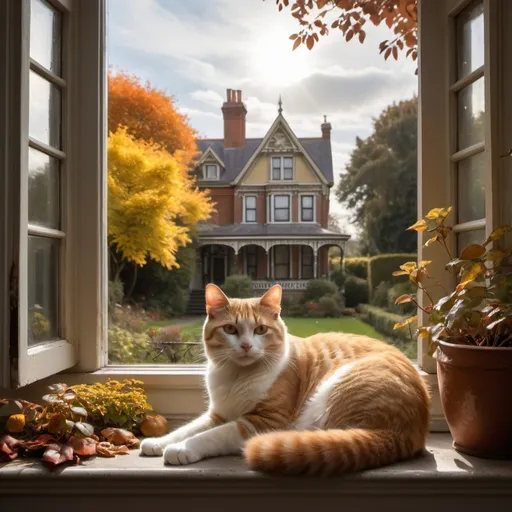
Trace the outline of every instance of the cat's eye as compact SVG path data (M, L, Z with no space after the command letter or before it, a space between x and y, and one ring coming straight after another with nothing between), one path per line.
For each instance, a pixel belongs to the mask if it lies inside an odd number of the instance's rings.
M237 333L237 328L232 324L225 324L223 327L224 331L228 334L230 334L232 335Z
M255 328L254 333L258 335L262 335L266 333L268 331L268 327L264 325L259 325Z

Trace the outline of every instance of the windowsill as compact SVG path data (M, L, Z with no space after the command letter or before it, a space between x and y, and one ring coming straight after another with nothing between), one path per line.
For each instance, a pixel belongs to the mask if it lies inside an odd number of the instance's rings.
M336 498L338 506L357 497L357 506L345 510L372 510L376 494L383 503L399 500L399 510L406 510L404 499L426 495L445 504L448 495L458 495L460 499L470 499L469 508L463 503L465 511L478 509L472 501L482 495L488 499L510 499L512 495L512 464L508 461L479 459L458 453L452 448L450 435L445 434L431 434L425 455L413 460L347 476L328 479L297 479L271 478L248 470L241 457L226 457L210 459L193 465L178 467L163 466L162 458L141 457L138 450L131 451L129 455L109 459L99 458L84 460L80 466L69 466L50 472L39 461L20 459L0 467L2 503L10 500L13 506L44 495L53 499L56 505L59 497L69 506L69 498L76 504L78 496L90 504L94 497L105 499L110 494L129 500L136 500L139 495L146 500L172 496L172 506L187 501L193 511L209 494L209 499L219 499L224 495L236 500L235 496L249 496L262 505L262 499L275 500L285 497L289 500L298 498L310 500L309 505ZM421 504L416 503L414 510L421 510ZM86 510L84 502L80 510ZM300 507L293 510L308 510ZM270 505L270 510L278 510Z

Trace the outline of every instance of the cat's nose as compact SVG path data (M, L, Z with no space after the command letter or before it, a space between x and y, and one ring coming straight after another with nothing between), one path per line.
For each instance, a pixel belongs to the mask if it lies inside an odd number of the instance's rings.
M248 353L252 347L252 346L253 345L248 342L242 342L240 345L240 347L246 352L244 353Z

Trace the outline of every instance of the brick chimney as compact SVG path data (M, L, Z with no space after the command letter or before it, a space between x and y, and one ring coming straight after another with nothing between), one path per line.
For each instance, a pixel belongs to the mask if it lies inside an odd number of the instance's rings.
M331 124L327 122L327 116L324 115L324 122L321 126L322 134L322 138L326 139L330 139L331 137L331 131L332 127Z
M222 107L224 122L224 148L233 148L245 146L246 132L246 125L245 120L247 111L242 101L242 90L237 90L227 89L227 98Z

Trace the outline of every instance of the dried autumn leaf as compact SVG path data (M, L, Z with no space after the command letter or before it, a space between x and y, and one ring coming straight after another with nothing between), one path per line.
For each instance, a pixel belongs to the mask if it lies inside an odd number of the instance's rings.
M25 414L12 414L8 419L6 425L6 430L11 433L19 433L24 429L25 425Z
M498 248L499 249L492 249L488 251L486 257L486 261L489 261L496 264L500 264L502 260L506 257L510 256L511 252L511 250L510 249L505 251L502 250Z
M56 439L51 435L47 434L44 434L32 440L24 442L22 447L25 452L29 455L33 455L38 453L47 447L48 445L56 443Z
M438 235L436 235L425 242L424 246L425 248L429 247L435 243L436 242L440 240L440 236Z
M96 454L96 449L97 441L91 438L78 438L74 436L71 436L68 441L68 445L72 447L73 451L78 455L83 456L90 456Z
M47 446L42 458L42 461L46 463L51 466L55 466L63 463L71 461L74 459L74 455L73 450L70 446L58 443L54 443Z
M401 304L408 303L413 301L413 297L411 295L403 294L396 299L395 304Z
M0 438L0 462L8 462L14 460L18 456L18 452L23 443L21 441L14 438L8 435L2 435Z
M426 231L427 227L427 224L425 220L423 219L421 219L411 226L406 229L409 230L414 230L419 232L422 231Z
M489 236L484 243L484 246L488 245L491 241L494 241L499 239L504 236L505 233L510 231L512 230L512 226L508 225L508 224L494 230Z
M116 446L108 442L101 442L96 445L97 455L105 457L114 457L119 454L122 455L129 454L129 448L125 445Z
M135 437L133 433L127 430L118 428L108 428L101 431L101 435L109 442L115 445L126 445L131 448L136 448L140 445L140 441Z
M416 322L418 318L416 314L415 316L409 318L405 320L394 325L393 329L396 330L404 327L412 323Z
M76 422L74 426L83 436L88 437L92 436L94 434L94 430L93 426L87 423L83 422Z
M418 330L418 337L421 338L426 338L430 337L430 333L427 327L420 327Z
M485 273L486 269L485 265L481 262L477 262L472 266L470 270L465 271L461 278L461 282L457 285L456 290L459 292L463 290L468 284L476 280L476 278Z
M464 248L459 257L460 260L470 260L477 259L484 255L486 251L485 246L478 244L471 244Z
M292 51L297 49L300 45L301 44L301 40L300 38L296 38L292 48Z

